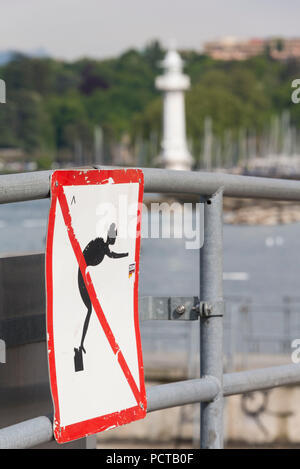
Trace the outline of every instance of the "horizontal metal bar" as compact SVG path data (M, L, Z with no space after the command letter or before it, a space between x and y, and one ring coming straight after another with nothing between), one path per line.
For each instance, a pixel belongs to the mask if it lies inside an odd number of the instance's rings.
M144 175L144 192L175 193L196 194L206 196L210 196L218 191L218 189L223 188L223 195L230 197L261 198L265 199L299 201L300 199L300 181L295 181L282 179L235 175L223 173L214 173L195 171L179 171L154 168L142 168ZM102 166L98 166L99 169L106 169Z
M217 395L219 388L217 381L213 378L208 377L200 380L192 380L151 387L147 389L147 412L183 405L189 403L193 403L202 401L210 401ZM53 439L52 421L47 416L42 416L7 427L0 430L0 449L25 449L49 442Z
M147 390L147 412L150 412L167 408L201 402L207 402L214 399L217 395L219 391L219 384L217 379L210 376L203 378L190 380L149 387ZM224 396L228 396L253 391L273 388L287 385L300 384L300 365L293 364L254 370L225 374L223 378L223 382ZM51 420L47 417L43 416L4 428L0 430L0 449L11 448L25 449L49 442L53 439L53 433Z
M200 380L192 380L174 383L148 388L147 393L147 397L148 405L147 412L149 412L165 408L179 406L188 403L193 403L202 401L208 401L214 398L218 392L219 387L217 381L213 378L208 377ZM25 449L49 442L53 439L52 421L47 416L42 416L7 427L0 430L0 449Z
M150 412L167 408L189 404L203 402L208 402L214 399L217 395L220 389L220 386L216 378L212 377L205 377L205 378L176 382L147 388L147 412Z
M176 171L154 168L142 168L144 173L145 185L145 192L176 193L196 194L206 196L210 196L222 187L225 196L236 197L261 198L279 200L300 201L300 181L295 181L271 178L267 178L195 171ZM53 171L40 171L38 172L33 172L4 175L0 176L0 203L6 203L46 198L50 195L50 177ZM111 169L111 167L104 167L102 166L98 169Z
M287 385L300 384L300 365L296 364L291 364L289 365L284 365L278 366L239 372L227 374L224 375L224 396L234 395L259 390L269 389Z
M26 449L46 443L53 439L53 431L52 424L49 418L45 416L41 416L24 422L1 429L0 430L0 449Z
M53 171L40 171L36 172L20 173L6 175L0 175L0 203L7 203L31 200L46 198L50 196L50 177Z
M165 408L194 403L199 402L206 402L214 399L218 393L219 387L218 380L210 376L200 379L196 379L172 383L151 387L147 389L148 412ZM240 394L253 391L273 388L300 383L300 365L292 364L253 370L224 374L223 379L223 392L224 396Z

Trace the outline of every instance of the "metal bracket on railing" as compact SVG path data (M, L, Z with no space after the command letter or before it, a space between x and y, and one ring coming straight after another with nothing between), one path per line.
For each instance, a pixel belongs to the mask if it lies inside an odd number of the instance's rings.
M200 302L198 297L139 297L139 314L140 320L199 320L199 306Z
M211 317L220 317L224 316L224 301L221 301L217 302L200 302L199 307L199 311L200 317L204 318Z
M139 297L139 314L140 320L198 320L200 316L201 318L215 317L219 317L224 315L224 301L214 302L200 302L199 297Z

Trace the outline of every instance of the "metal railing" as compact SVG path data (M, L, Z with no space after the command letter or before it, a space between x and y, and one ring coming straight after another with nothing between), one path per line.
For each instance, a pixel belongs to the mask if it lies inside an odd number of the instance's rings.
M260 198L279 200L300 201L300 182L276 179L249 177L224 174L161 170L163 169L144 169L145 192L177 193L198 195L204 203L204 241L200 257L200 305L199 309L200 323L200 378L151 387L147 390L148 412L181 405L201 402L201 448L223 448L223 401L225 396L300 383L300 365L287 365L227 374L223 374L223 278L222 259L223 255L222 236L222 226L223 196ZM47 198L50 194L50 181L51 171L0 176L0 203L6 203ZM51 418L42 416L0 430L0 448L27 448L51 441L53 437Z

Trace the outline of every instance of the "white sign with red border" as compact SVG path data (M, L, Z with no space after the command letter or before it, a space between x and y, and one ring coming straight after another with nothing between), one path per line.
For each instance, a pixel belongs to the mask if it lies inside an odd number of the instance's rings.
M63 443L143 418L146 414L146 398L138 314L138 284L143 174L141 170L130 169L126 170L90 170L54 171L51 180L51 204L49 216L46 255L47 320L49 372L54 409L54 434L57 441Z

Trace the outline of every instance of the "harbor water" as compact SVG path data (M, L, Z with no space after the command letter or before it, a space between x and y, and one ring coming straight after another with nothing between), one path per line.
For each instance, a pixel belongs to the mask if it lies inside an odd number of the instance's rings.
M224 225L224 293L227 303L225 322L225 354L256 352L265 353L290 354L292 340L300 338L300 258L300 223L275 226L242 226ZM141 254L139 296L199 296L199 249L186 249L185 239L149 239L142 239ZM0 256L41 252L45 249L49 200L42 200L0 206ZM196 374L194 367L195 363L191 365L189 356L194 342L195 352L198 346L198 326L196 322L144 321L141 327L145 362L150 359L164 362L169 358L186 364L190 374ZM286 320L286 297L289 305L288 324ZM244 310L245 304L248 308L246 316Z

